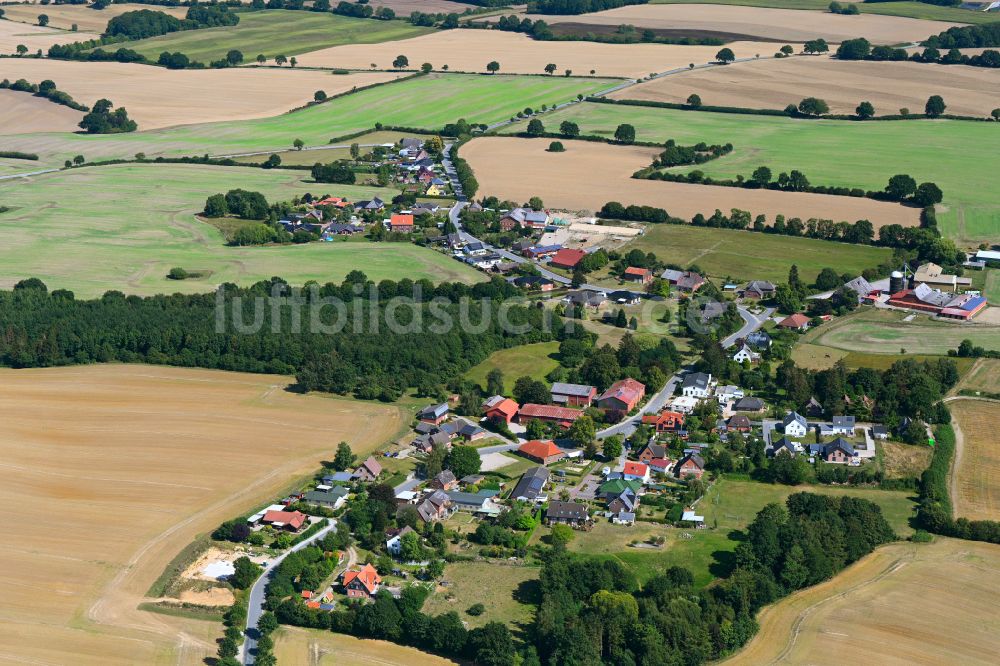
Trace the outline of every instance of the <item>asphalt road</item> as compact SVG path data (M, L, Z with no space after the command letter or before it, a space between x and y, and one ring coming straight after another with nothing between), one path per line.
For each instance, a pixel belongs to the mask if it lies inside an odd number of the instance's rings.
M248 601L247 621L245 631L246 636L242 648L242 663L247 666L255 663L255 654L258 622L264 611L265 591L266 585L272 580L277 567L290 553L296 552L306 547L315 541L322 538L332 530L336 529L337 521L333 519L328 519L328 525L315 534L289 549L269 562L263 573L257 580L251 589Z

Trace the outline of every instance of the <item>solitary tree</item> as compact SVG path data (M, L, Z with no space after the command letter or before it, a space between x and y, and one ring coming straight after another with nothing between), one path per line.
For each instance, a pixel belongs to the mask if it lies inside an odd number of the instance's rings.
M76 155L73 159L73 163L76 165L80 165L84 163L85 159L83 155Z
M314 100L318 102L326 101L328 95L322 90L317 90L314 94Z
M392 66L397 69L401 69L407 67L409 64L408 58L404 55L399 55L392 61Z
M780 48L780 53L786 57L791 55L794 51L792 46L786 44Z
M579 126L575 122L569 121L563 121L560 125L560 133L567 138L573 138L578 136L580 132Z
M635 141L635 129L633 125L629 124L620 124L616 129L614 136L618 142L630 144Z
M288 61L286 56L282 55L279 55L274 58L275 62L279 67L284 64Z
M243 62L244 57L241 51L234 49L227 52L226 59L227 63L232 66L235 66Z
M16 48L16 53L17 51L18 56L22 56L28 52L28 48L24 45L23 44L19 44Z
M290 66L294 68L297 64L297 60L294 56L289 59L289 62Z
M699 108L702 104L702 100L698 94L692 94L688 96L686 101L688 106L694 108Z
M925 112L928 117L937 117L944 113L946 105L943 99L940 95L934 95L929 97L925 106Z
M565 148L561 141L552 141L549 145L548 152L564 152Z
M732 63L735 59L735 55L730 48L727 47L722 49L717 53L715 57L716 61L725 64Z
M38 25L44 27L48 25L49 19L48 15L44 14L38 14L37 21Z
M867 101L862 101L856 108L856 113L859 119L864 120L872 118L875 114L875 110L872 104Z
M904 174L897 174L890 178L884 191L894 200L902 200L914 193L917 187L916 181L911 176Z
M557 65L553 63L550 63L545 66L544 70L547 74L552 75L556 71L557 67Z
M433 69L433 65L430 63L425 62L421 66L421 71L426 74L426 73L430 73Z
M299 138L296 138L293 142L293 147L297 150L301 150L305 146L304 141Z
M500 63L496 61L492 61L487 64L486 69L489 73L494 74L499 71L500 67Z
M266 61L266 57L262 54L258 54L256 57L256 61L259 65L263 65Z
M571 69L567 69L564 71L564 75L567 77L571 76L572 75L572 71Z
M991 111L991 117L996 121L1000 121L1000 108L996 108Z
M338 446L333 463L333 467L340 471L346 470L353 465L355 458L350 446L346 441L341 441Z
M543 124L541 120L537 118L534 118L529 121L527 128L527 134L534 136L539 136L543 134L545 130Z
M821 99L813 97L803 99L799 104L798 107L799 112L806 115L818 116L829 112L829 108L826 102Z

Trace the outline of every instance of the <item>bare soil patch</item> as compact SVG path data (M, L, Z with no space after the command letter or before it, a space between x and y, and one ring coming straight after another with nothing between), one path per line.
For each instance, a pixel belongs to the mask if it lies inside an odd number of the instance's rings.
M967 518L971 520L1000 520L1000 445L995 424L1000 417L1000 402L970 399L957 399L948 403L957 435L961 437L963 443L961 456L957 457L953 480L956 486L953 493L956 517Z
M384 7L389 7L399 16L408 16L415 11L426 13L455 13L460 14L467 9L476 9L475 5L447 0L373 0L369 3L373 8Z
M992 664L1000 647L1000 634L997 630L995 600L1000 590L1000 545L936 538L933 544L900 543L884 546L827 582L799 592L762 611L757 618L761 628L748 646L724 663L731 665L795 664L836 665L848 663L933 665L940 664Z
M0 54L14 54L18 45L23 45L27 47L30 54L35 54L40 48L44 54L53 45L92 39L99 37L98 33L80 32L74 32L4 20L0 20ZM4 59L4 78L14 78L5 73L12 60Z
M501 137L485 137L474 140L462 147L460 155L470 163L480 184L480 193L521 201L537 195L549 207L595 211L609 201L662 207L675 217L690 218L699 213L710 214L717 208L728 213L731 208L749 210L752 215L765 214L772 220L777 213L790 217L832 219L836 221L867 219L877 228L884 224L919 225L918 210L891 203L858 198L816 194L781 192L632 179L631 174L650 163L658 149L632 146L617 146L600 143L565 141L566 151L562 153L547 153L548 139L525 139Z
M367 69L374 63L377 67L388 69L398 55L406 55L412 69L427 61L437 69L447 64L450 71L483 72L490 61L499 61L501 73L543 74L546 64L555 63L559 74L570 68L575 75L588 75L593 70L597 76L637 77L685 66L709 62L720 49L715 46L689 46L646 44L607 44L588 42L546 42L533 40L521 34L491 30L470 30L441 31L405 40L378 44L337 46L301 55L298 59L304 66ZM735 42L728 45L738 57L750 57L756 54L772 54L775 50L774 44L758 42Z
M946 100L949 113L986 117L995 106L1000 95L1000 70L974 67L898 62L852 62L823 57L794 57L783 59L765 59L722 67L695 70L655 80L615 93L611 97L663 102L684 103L690 94L697 93L706 105L733 106L756 108L782 108L811 96L825 99L833 113L853 114L860 101L871 101L878 115L897 113L902 107L921 113L928 96L939 94Z
M641 28L661 28L717 31L755 36L761 39L795 41L804 41L821 37L830 42L840 42L846 39L864 37L877 44L894 44L921 40L959 24L871 14L852 16L835 15L828 12L711 4L678 4L660 5L650 4L623 7L584 15L563 17L528 15L533 19L540 18L553 25L562 22L602 24L615 26L625 24Z
M50 18L49 27L70 30L75 23L80 31L99 33L103 33L109 21L125 12L151 8L147 5L137 4L110 4L103 10L95 10L86 5L24 4L26 5L4 5L4 18L11 21L35 24L39 14L45 14ZM188 7L173 7L157 5L155 10L180 18L185 18Z
M69 132L78 131L78 124L83 116L83 113L32 95L28 93L8 90L0 90L0 135L36 132Z
M142 130L189 124L268 117L279 115L311 101L315 91L322 90L331 95L395 78L397 74L381 72L335 75L326 72L255 67L199 70L173 70L145 65L96 62L76 62L41 59L4 59L3 76L11 79L24 78L35 83L49 78L79 102L89 105L102 98L111 99L116 106L124 106Z
M346 438L361 455L393 437L404 423L404 415L395 407L286 392L290 377L126 365L0 371L0 499L9 506L31 506L31 519L8 522L0 550L0 583L5 591L0 630L5 637L3 655L17 663L103 665L188 663L188 656L215 654L215 645L183 630L163 615L135 610L149 588L172 559L198 535L261 504L327 459L335 442Z

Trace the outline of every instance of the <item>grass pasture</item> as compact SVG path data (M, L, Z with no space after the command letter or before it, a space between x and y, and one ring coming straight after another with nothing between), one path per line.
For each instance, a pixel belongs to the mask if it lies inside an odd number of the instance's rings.
M684 266L696 264L711 276L721 278L730 277L737 280L762 279L778 282L786 281L791 264L796 264L803 280L813 280L824 267L833 267L840 271L860 274L863 269L877 266L891 255L887 249L802 238L797 238L753 232L689 226L660 224L647 226L647 233L631 243L625 250L635 247L655 253L659 259Z
M238 49L243 53L246 62L252 62L258 53L271 60L278 55L292 56L341 44L366 44L403 39L431 32L430 28L417 27L402 21L377 21L341 16L320 12L314 13L286 10L266 10L240 14L240 21L237 25L178 32L131 42L129 47L155 61L163 51L180 51L191 58L206 63L223 58L230 49Z
M993 663L1000 646L1000 630L995 611L995 599L1000 590L1000 546L937 537L932 544L897 543L883 546L828 581L796 593L763 610L758 616L760 630L747 646L724 663L728 666L786 663L831 666L847 663L914 664L924 665L954 663L984 665Z
M958 385L958 389L1000 394L1000 359L980 359L975 361L971 371L965 375ZM956 360L973 362L973 359L956 359Z
M274 653L279 663L315 666L410 666L417 663L423 666L456 666L456 662L412 648L380 640L361 639L324 630L306 629L282 625L274 634L275 644Z
M841 359L849 370L863 367L884 370L899 360L932 361L942 357L937 354L910 354L851 352L826 346L808 343L797 343L792 351L791 358L798 366L815 370L829 369ZM954 362L960 375L963 376L973 367L974 359L953 357L949 359Z
M47 134L4 138L5 149L39 153L42 158L39 164L57 166L79 153L89 158L131 158L136 152L145 152L147 156L216 155L289 149L296 138L301 138L307 146L325 145L332 138L371 128L377 123L389 126L415 127L436 130L463 117L470 123L493 123L509 118L524 108L565 102L581 94L590 94L608 86L609 80L556 77L527 77L433 74L364 90L292 113L240 122L218 122L118 135L95 135ZM276 75L289 76L294 72L242 67L235 72L258 75L269 71ZM333 84L347 76L325 76ZM142 67L153 72L169 72L160 68ZM80 63L86 68L105 63ZM401 105L399 99L418 100ZM107 63L112 67L130 67L116 63ZM358 76L393 76L376 73ZM209 70L225 74L235 70ZM48 62L23 58L24 62Z
M828 323L805 334L801 341L851 352L861 352L875 354L921 354L942 355L957 347L962 340L968 338L975 344L990 349L1000 348L1000 326L987 324L965 324L931 321L926 315L917 315L911 322L903 321L907 313L885 310L863 309Z
M373 150L372 144L393 144L405 137L426 138L430 135L425 135L392 131L375 131L344 142L338 142L339 147L323 148L307 150L289 150L279 151L275 153L280 157L282 165L303 165L310 166L318 162L326 163L342 159L350 159L350 144L357 143L363 156ZM241 156L233 158L240 163L259 163L267 159L267 155L257 154L258 155Z
M448 583L447 587L438 586L434 594L426 600L422 609L426 613L433 615L454 611L472 628L494 621L505 623L514 631L524 630L532 621L534 616L534 605L537 601L539 568L503 565L486 562L457 562L447 565L442 580ZM478 616L469 615L465 610L477 603L483 603L486 609L484 613Z
M504 374L506 394L510 394L517 379L522 376L529 376L535 379L544 381L545 376L559 365L558 358L559 342L546 342L515 347L494 352L486 360L469 370L465 377L485 388L488 374L492 369L500 369Z
M956 435L961 441L960 453L956 457L952 480L955 486L952 493L955 504L955 516L972 520L1000 520L1000 450L995 425L1000 417L1000 402L971 399L958 399L949 403Z
M236 248L225 246L221 231L194 218L209 195L238 187L263 192L270 201L286 200L305 192L339 194L358 200L378 193L390 199L395 191L353 186L321 185L300 180L307 172L190 165L138 164L78 169L40 176L26 182L13 180L0 182L0 200L13 209L0 217L4 241L0 251L0 285L7 287L28 276L39 277L51 287L71 288L79 297L94 297L112 289L143 295L170 292L206 292L223 282L249 283L279 275L297 285L311 279L338 282L352 269L361 269L374 279L427 278L436 281L449 280L478 281L481 274L437 252L406 243L318 242L310 244ZM168 281L165 274L174 266L211 273L209 279Z
M544 117L546 127L558 127L563 120L577 121L583 134L598 134L610 137L621 122L635 125L638 140L661 142L671 138L684 145L704 141L710 144L731 142L735 148L732 154L699 166L708 176L734 178L738 175L748 177L757 166L766 165L775 173L799 169L815 184L882 189L892 175L905 172L919 181L935 181L944 192L944 205L939 209L938 222L942 233L963 246L995 241L1000 233L1000 189L993 186L991 174L980 167L1000 151L1000 132L994 123L942 120L923 120L860 123L852 121L790 119L782 117L726 114L588 103L570 107ZM846 214L828 216L834 219L854 219ZM851 198L835 197L846 204ZM684 173L691 167L678 167Z
M29 504L44 520L11 521L0 549L0 582L6 590L0 628L4 635L4 657L15 663L108 665L198 663L215 653L222 627L215 623L192 623L208 629L185 630L186 620L136 610L169 562L199 535L214 529L221 522L256 508L314 470L331 455L331 443L345 438L362 457L396 435L409 421L409 414L395 407L322 396L304 396L287 392L290 377L133 365L92 366L0 371L0 401L5 415L0 424L0 494L5 502Z

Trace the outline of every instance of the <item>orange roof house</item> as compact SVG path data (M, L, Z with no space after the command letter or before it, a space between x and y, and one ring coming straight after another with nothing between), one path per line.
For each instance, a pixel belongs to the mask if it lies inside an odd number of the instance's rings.
M598 406L603 409L627 413L636 407L645 395L645 386L631 377L618 381L611 385L597 400Z
M520 454L546 465L564 458L566 454L551 441L532 440L522 445L518 450Z
M484 416L494 422L502 421L508 424L516 417L519 407L518 403L512 399L499 396L495 396L483 404Z
M293 531L299 530L306 521L308 516L298 511L278 511L272 510L266 512L262 519L263 523L272 525L277 528Z
M810 322L810 318L803 314L799 313L794 313L777 324L780 327L790 329L794 329L802 331L807 329Z
M642 284L646 284L652 281L653 275L649 269L635 267L631 267L626 268L623 274L623 281L638 282Z
M622 475L627 480L635 480L648 481L649 477L649 467L641 462L627 461L624 464Z
M318 201L314 202L314 206L334 206L338 208L345 208L349 203L348 199L341 197L335 197L331 196Z
M414 228L414 216L411 214L393 214L390 219L390 230L394 232L403 232L405 233L412 232Z
M584 250L564 248L557 251L550 261L550 265L556 267L570 270L574 269L579 262L588 254Z
M553 422L557 423L562 427L568 427L578 418L583 414L583 410L551 405L544 405L531 403L527 403L520 408L517 418L520 423L525 423L532 419L536 419L547 422Z
M349 598L369 598L374 596L377 592L382 581L376 569L370 564L367 564L359 570L351 570L345 571L342 575L342 583Z
M657 432L674 431L683 429L684 421L684 415L678 412L666 410L659 414L649 415L645 415L641 418L643 424L654 426Z

